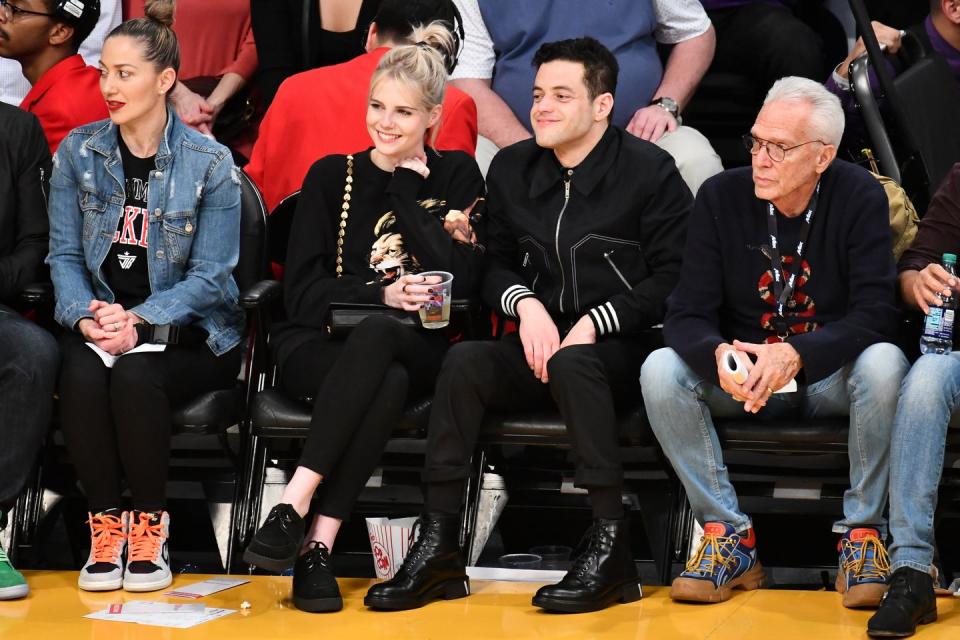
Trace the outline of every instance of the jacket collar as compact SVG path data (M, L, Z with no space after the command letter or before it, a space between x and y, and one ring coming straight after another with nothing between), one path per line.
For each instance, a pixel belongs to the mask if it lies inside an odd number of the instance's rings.
M620 130L611 125L606 130L600 140L581 163L574 170L574 179L571 186L583 195L589 195L601 180L611 169L618 155L620 139L623 134ZM545 193L562 180L564 171L552 150L540 148L539 156L534 162L531 170L529 196L534 199Z
M184 132L184 125L176 115L174 109L167 107L167 122L155 158L157 169L163 170L170 161L171 150L175 149ZM108 120L106 124L91 135L84 145L89 149L110 158L116 156L119 144L117 138L119 134L117 126L113 122Z
M49 89L63 79L68 78L72 73L83 69L87 66L83 58L77 53L62 60L47 70L32 87L21 103L21 108L28 111L40 100Z

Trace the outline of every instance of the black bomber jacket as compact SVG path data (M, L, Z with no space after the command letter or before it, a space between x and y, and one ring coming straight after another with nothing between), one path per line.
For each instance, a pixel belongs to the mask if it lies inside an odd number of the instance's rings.
M517 302L533 295L543 303L563 335L586 313L593 321L598 337L616 334L635 334L663 322L665 301L678 280L687 220L693 200L670 155L655 145L639 139L621 129L611 126L579 166L569 169L561 166L552 150L539 147L532 138L502 149L492 161L487 178L488 267L483 286L483 300L505 315L516 318Z
M12 302L19 291L26 285L46 278L43 261L48 249L47 189L51 168L51 159L48 146L39 122L35 116L16 107L0 103L0 302Z

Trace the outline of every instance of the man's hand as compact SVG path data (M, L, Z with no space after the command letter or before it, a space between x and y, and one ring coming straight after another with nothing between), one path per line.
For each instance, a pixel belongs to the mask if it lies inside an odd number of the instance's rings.
M588 316L583 316L572 328L560 344L559 349L569 346L588 344L596 344L596 332L594 324Z
M733 375L728 372L723 365L723 359L729 351L736 353L741 365L745 368L747 373L752 369L753 365L752 360L746 352L739 350L732 345L725 343L718 346L715 352L715 357L717 365L717 370L721 388L739 402L745 402L748 393L741 383L734 379Z
M872 26L878 42L883 50L884 49L889 53L894 54L898 52L902 44L902 31L893 28L876 21L872 21ZM845 60L840 64L837 73L843 78L847 78L849 65L859 57L865 53L866 49L865 45L861 36L857 41Z
M671 113L658 105L650 105L636 111L626 128L627 131L635 136L653 143L660 139L665 133L675 131L678 127L678 123Z
M736 349L756 356L756 361L751 369L746 382L742 385L747 394L745 401L744 410L756 414L765 404L774 391L782 387L795 377L802 367L801 357L793 346L785 342L766 344L743 343L735 340L733 345Z
M942 302L937 294L948 296L953 295L952 291L957 285L957 279L948 273L940 264L930 263L913 278L912 291L915 303L925 314L929 314L930 305L942 306Z
M527 362L533 372L534 376L544 383L548 383L547 362L559 348L560 343L558 329L542 303L534 297L529 297L521 300L516 306L519 320L519 333Z

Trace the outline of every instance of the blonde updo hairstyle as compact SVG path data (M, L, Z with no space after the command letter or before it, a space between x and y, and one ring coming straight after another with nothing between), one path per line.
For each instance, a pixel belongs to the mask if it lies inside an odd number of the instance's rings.
M121 23L108 34L107 39L119 36L127 36L139 42L142 48L144 59L154 65L159 73L170 67L178 75L180 64L180 47L176 36L172 28L176 0L146 0L144 7L144 17L138 18ZM169 99L169 90L166 95Z
M421 25L414 28L410 37L411 43L392 48L383 56L371 78L370 89L371 97L376 86L384 79L393 79L414 88L419 95L424 109L429 112L443 103L449 70L456 59L458 51L456 38L444 22L435 21L425 25ZM430 129L430 145L434 142L440 127L440 122Z

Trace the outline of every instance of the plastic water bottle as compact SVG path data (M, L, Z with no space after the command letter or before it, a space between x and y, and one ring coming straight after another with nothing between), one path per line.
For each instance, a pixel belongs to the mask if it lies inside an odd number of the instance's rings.
M957 308L957 297L953 295L948 296L938 293L937 295L942 302L942 306L930 305L930 311L926 317L923 334L920 341L920 353L949 354L952 350L954 321ZM942 260L942 265L949 274L955 276L957 258L956 254L944 253Z

